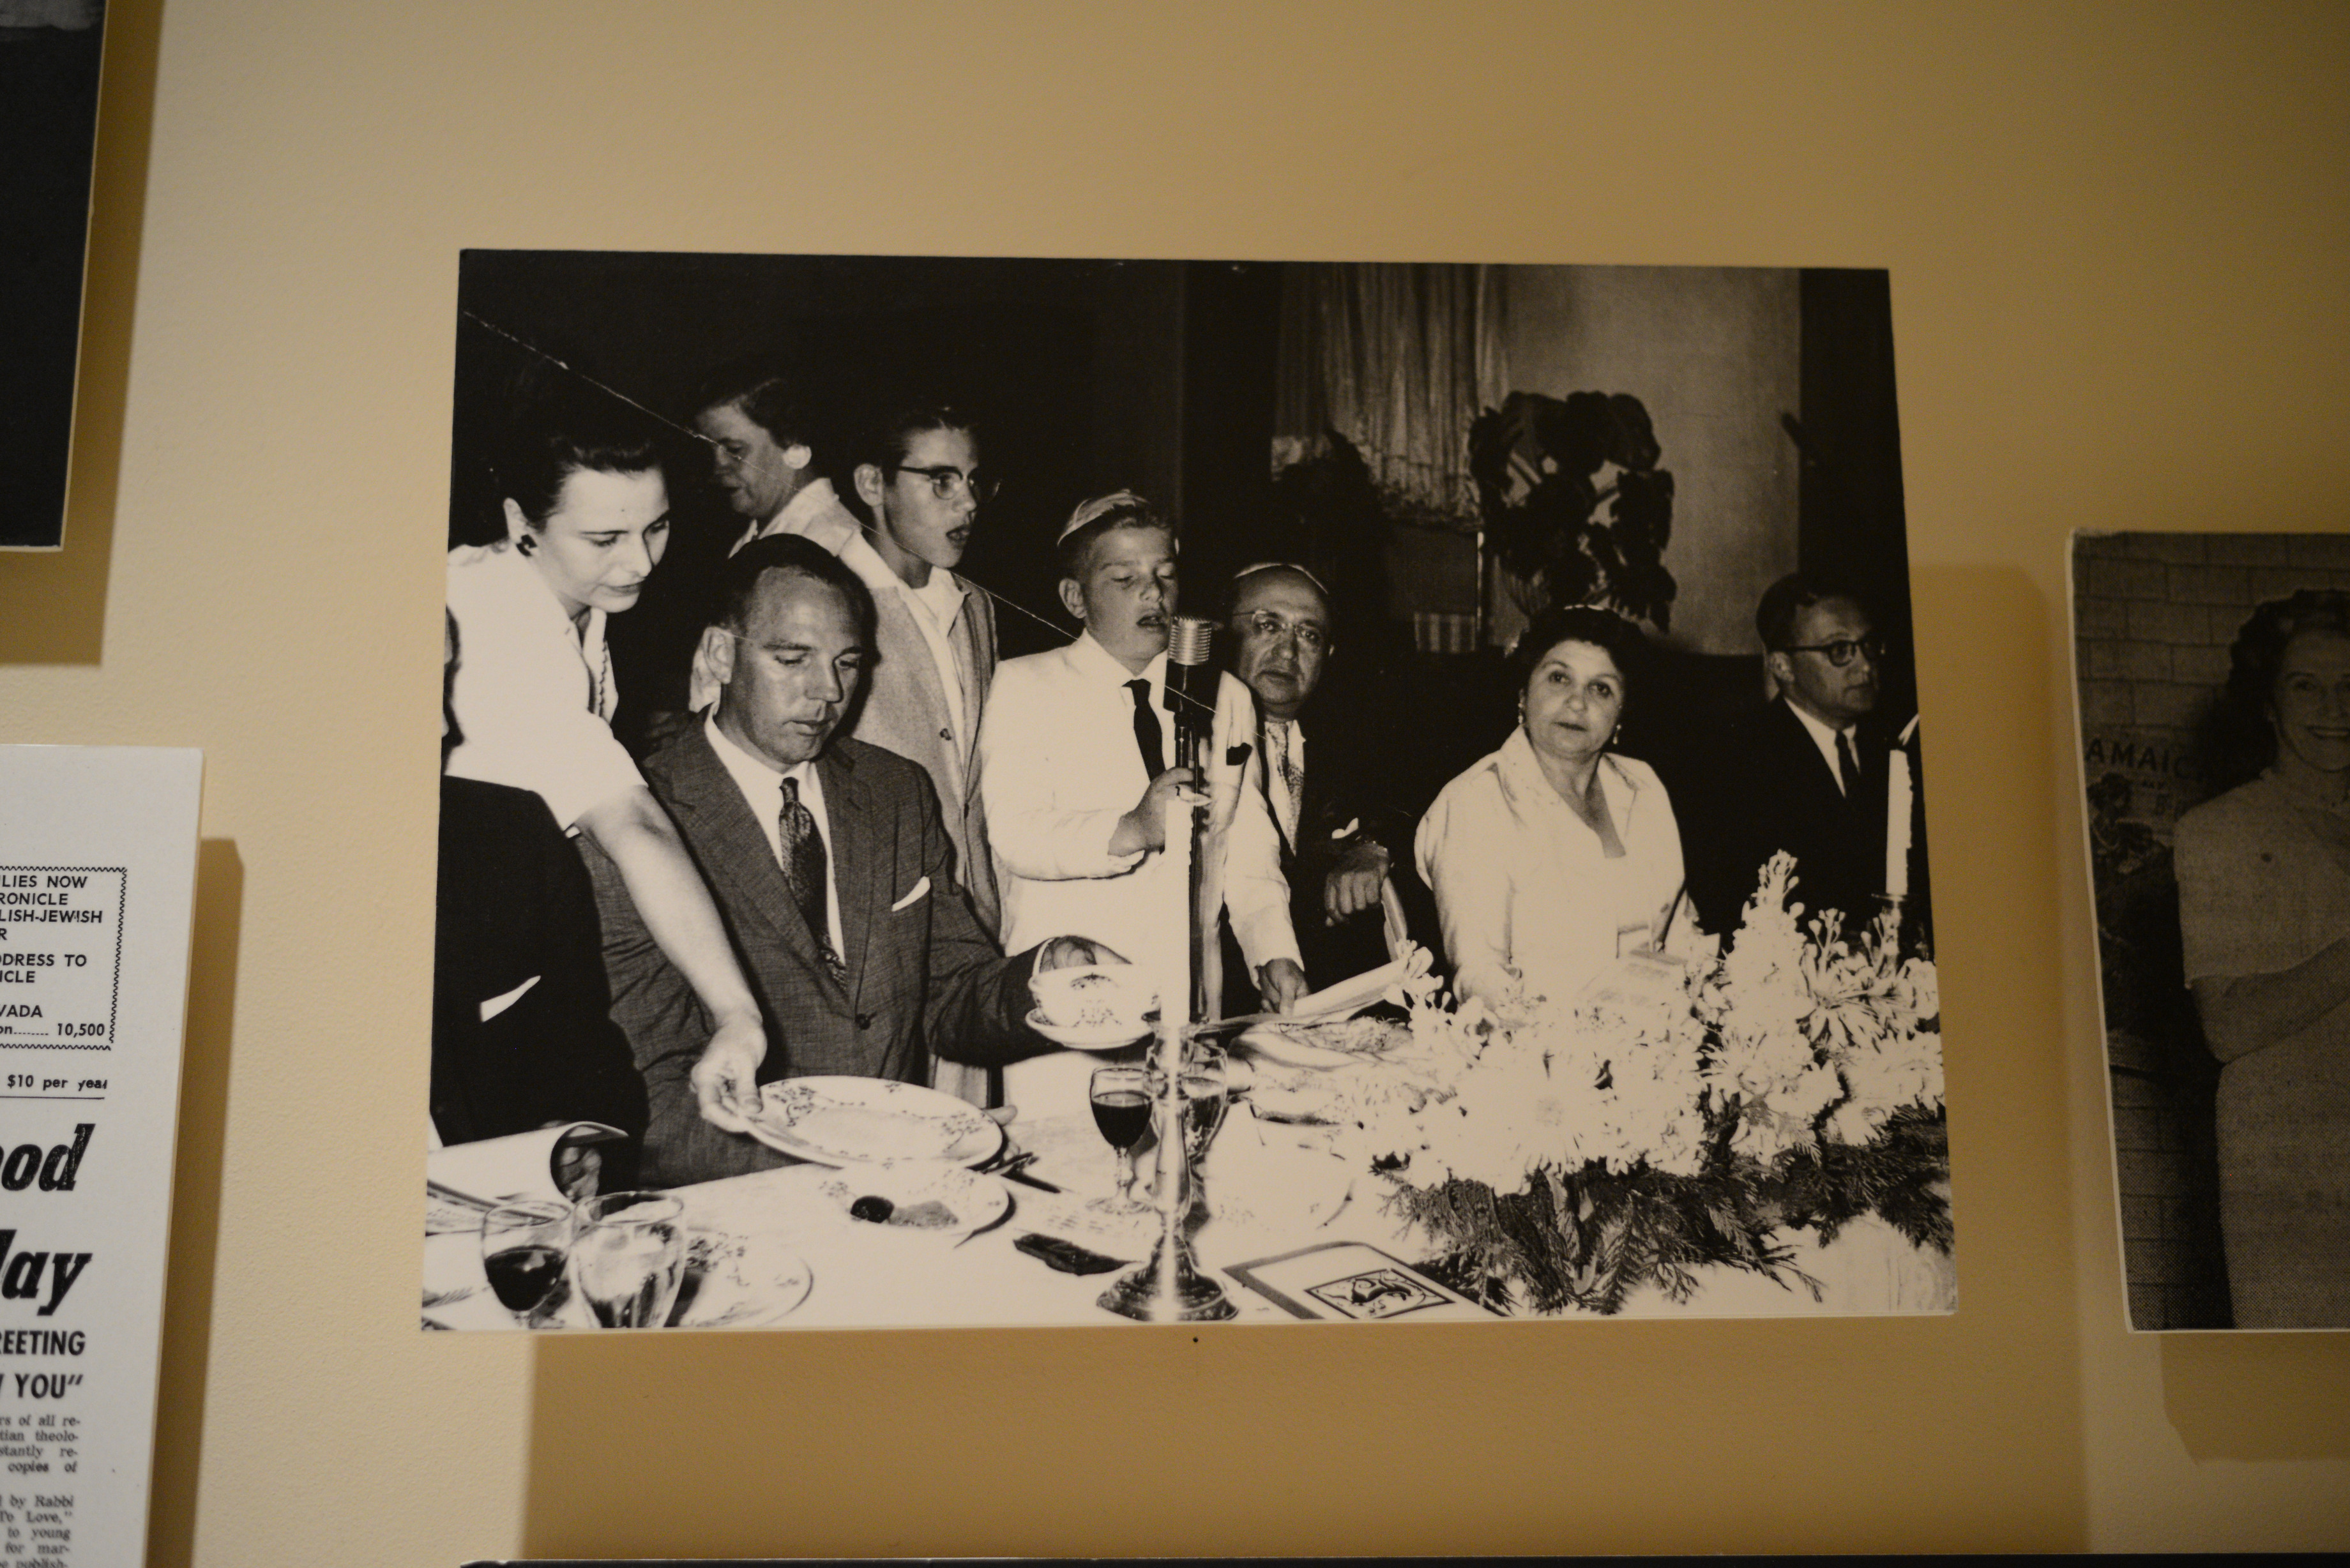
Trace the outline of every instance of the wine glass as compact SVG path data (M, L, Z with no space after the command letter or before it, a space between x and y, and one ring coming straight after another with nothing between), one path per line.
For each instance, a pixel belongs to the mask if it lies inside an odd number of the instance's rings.
M631 1191L599 1196L582 1205L573 1258L578 1286L601 1326L608 1328L659 1327L666 1324L682 1281L685 1241L681 1200L664 1193Z
M1136 1149L1151 1125L1153 1111L1150 1074L1142 1066L1107 1065L1095 1069L1090 1079L1089 1100L1097 1129L1120 1157L1117 1197L1092 1199L1087 1206L1102 1212L1126 1214L1139 1212L1149 1207L1132 1196L1137 1176Z
M1180 1084L1185 1106L1185 1154L1195 1168L1213 1140L1224 1116L1230 1095L1231 1075L1227 1055L1223 1048L1200 1040L1187 1045Z
M1182 1073L1182 1086L1185 1107L1185 1154L1191 1168L1191 1219L1195 1224L1205 1223L1211 1214L1202 1161L1227 1115L1231 1102L1243 1093L1243 1076L1234 1071L1225 1048L1201 1039L1187 1044ZM1243 1222L1252 1218L1247 1210L1234 1203L1219 1203L1212 1214L1227 1221Z
M481 1248L484 1271L492 1291L523 1327L532 1327L542 1308L561 1304L558 1285L563 1278L573 1234L574 1212L568 1204L552 1200L528 1199L505 1202L490 1210L483 1219Z

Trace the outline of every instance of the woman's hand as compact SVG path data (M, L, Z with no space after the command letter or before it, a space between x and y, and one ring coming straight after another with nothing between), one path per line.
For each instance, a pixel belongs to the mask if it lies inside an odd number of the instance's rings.
M747 1131L747 1118L756 1111L760 1101L756 1075L767 1050L764 1031L756 1017L721 1023L689 1075L702 1116L712 1124L730 1132Z
M648 932L719 1024L690 1076L702 1114L715 1125L736 1132L758 1104L755 1075L767 1051L758 1007L733 954L718 911L674 826L647 788L639 784L583 815L577 826L614 861Z
M2213 977L2193 981L2190 987L2208 1044L2223 1064L2290 1038L2350 1001L2350 939L2337 940L2292 969L2275 973L2230 978Z

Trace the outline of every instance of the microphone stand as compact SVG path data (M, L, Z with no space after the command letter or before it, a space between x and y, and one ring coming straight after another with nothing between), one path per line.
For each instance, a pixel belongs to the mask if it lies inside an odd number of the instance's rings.
M1181 1084L1186 1025L1207 1019L1210 1003L1204 990L1204 945L1211 931L1200 905L1208 810L1202 759L1211 741L1217 675L1207 657L1214 623L1179 617L1171 638L1164 703L1174 723L1177 765L1192 769L1202 804L1169 800L1164 810L1165 855L1183 868L1170 878L1182 891L1184 940L1170 943L1160 987L1160 1022L1154 1054L1159 1079L1159 1140L1155 1168L1161 1231L1150 1259L1118 1278L1097 1302L1101 1308L1140 1322L1223 1321L1238 1314L1216 1280L1198 1269L1184 1226L1193 1195L1188 1152L1189 1105ZM1175 998L1188 999L1181 1011L1170 1004Z

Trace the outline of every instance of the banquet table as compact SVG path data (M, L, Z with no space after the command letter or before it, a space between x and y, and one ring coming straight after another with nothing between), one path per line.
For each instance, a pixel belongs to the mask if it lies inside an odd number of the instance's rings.
M1138 1262L1148 1256L1159 1222L1156 1213L1112 1217L1086 1207L1114 1189L1117 1158L1086 1116L1014 1123L1016 1147L1035 1157L1024 1171L1062 1192L1006 1180L1012 1205L1000 1221L975 1231L912 1230L853 1219L824 1188L837 1173L807 1163L676 1189L690 1231L734 1257L724 1292L711 1285L698 1313L682 1303L671 1327L935 1327L1123 1324L1097 1303L1118 1272L1067 1274L1015 1248L1016 1239L1033 1233L1064 1238L1100 1254ZM1431 1249L1383 1208L1384 1179L1339 1160L1325 1129L1258 1116L1245 1099L1234 1106L1203 1162L1208 1217L1192 1236L1198 1265L1222 1283L1242 1323L1295 1323L1298 1315L1224 1271L1326 1243L1363 1242L1412 1265ZM1822 1283L1823 1300L1741 1270L1708 1270L1693 1300L1675 1304L1651 1288L1635 1293L1624 1315L1731 1316L1951 1311L1956 1302L1949 1258L1916 1248L1879 1220L1863 1219L1825 1247L1803 1231L1787 1236L1799 1269ZM426 1236L425 1325L470 1329L519 1326L486 1288L476 1231L449 1228ZM594 1323L575 1293L539 1327L591 1329Z

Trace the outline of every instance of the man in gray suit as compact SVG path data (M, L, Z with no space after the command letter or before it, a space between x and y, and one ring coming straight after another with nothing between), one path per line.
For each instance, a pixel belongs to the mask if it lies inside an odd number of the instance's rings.
M642 764L648 784L672 818L716 900L762 1010L770 1045L764 1060L706 1054L698 1000L651 940L617 875L594 862L615 1017L628 1036L651 1104L640 1180L672 1186L788 1163L740 1130L763 1081L837 1073L928 1083L935 1052L974 1065L1000 1063L1049 1048L1024 1026L1033 972L1066 964L1122 961L1087 939L1058 937L1010 959L1001 953L952 875L953 853L931 783L920 767L888 751L835 732L855 706L875 640L875 605L856 572L809 539L784 534L756 540L729 561L702 651L720 687L712 713L672 738Z
M859 431L846 450L862 519L835 501L828 483L808 480L780 514L753 527L733 547L738 552L757 537L790 533L807 537L841 558L869 590L877 613L865 701L852 716L850 734L920 764L932 780L956 857L955 872L987 931L999 930L999 904L972 765L976 732L997 659L993 601L954 574L993 483L978 472L978 438L968 416L944 402L914 400L889 406ZM706 647L695 648L688 703L696 712L711 707L718 686ZM746 472L794 472L812 461L805 443L784 450L772 442L763 468L746 461ZM704 430L731 441L741 419L719 426L705 410ZM978 1086L951 1072L941 1086L966 1094Z

